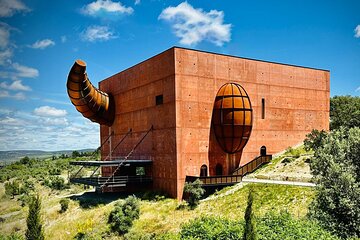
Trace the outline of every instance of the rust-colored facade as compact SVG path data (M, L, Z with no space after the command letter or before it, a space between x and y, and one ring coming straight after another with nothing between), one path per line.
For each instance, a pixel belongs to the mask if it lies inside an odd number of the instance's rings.
M99 88L113 97L115 104L115 118L112 126L101 125L101 142L105 141L113 131L113 135L102 148L102 160L114 159L126 156L143 135L153 126L153 130L136 149L132 155L133 160L147 158L153 161L151 167L146 168L147 174L152 176L154 189L166 191L172 196L181 199L186 176L199 176L201 166L206 165L210 176L216 174L216 167L220 164L224 175L230 174L234 170L230 163L240 161L241 166L260 155L260 147L266 146L268 154L274 154L303 141L305 135L315 128L329 130L329 71L249 59L174 47L100 82ZM220 147L211 126L214 103L217 92L224 83L239 83L248 92L253 110L252 131L249 141L241 153L226 154ZM109 167L102 167L102 176L110 176L113 169ZM133 132L115 150L114 148L129 130Z

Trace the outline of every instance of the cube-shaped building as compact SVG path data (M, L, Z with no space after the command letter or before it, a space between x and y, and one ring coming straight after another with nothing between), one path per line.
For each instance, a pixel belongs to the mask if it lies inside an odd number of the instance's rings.
M112 121L101 125L100 134L102 146L101 157L104 161L113 160L120 161L126 159L130 164L123 163L121 167L113 166L102 166L102 177L136 175L139 170L143 171L141 174L151 177L152 181L148 188L165 191L175 198L181 198L186 177L193 176L227 176L233 174L237 167L242 166L260 156L260 149L265 147L268 154L275 154L302 142L307 134L313 129L329 130L329 71L311 68L244 58L189 49L174 47L163 52L100 82L99 89L110 96L114 115ZM252 113L252 131L245 147L237 153L229 154L223 150L216 138L212 122L215 99L220 88L228 83L239 84L246 91L251 103ZM118 191L121 187L107 188L107 191ZM133 162L135 167L131 168Z

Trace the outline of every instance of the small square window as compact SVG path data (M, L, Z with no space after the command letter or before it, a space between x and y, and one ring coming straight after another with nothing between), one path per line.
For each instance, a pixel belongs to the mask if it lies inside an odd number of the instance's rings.
M160 105L163 104L163 95L160 95L156 96L156 105Z
M136 167L136 175L139 176L145 176L145 167Z

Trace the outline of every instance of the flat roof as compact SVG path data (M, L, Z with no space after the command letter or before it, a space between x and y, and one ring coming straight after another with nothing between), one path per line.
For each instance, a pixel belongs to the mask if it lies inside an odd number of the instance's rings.
M279 62L269 61L258 59L243 57L227 54L218 53L214 52L207 51L194 49L182 47L175 46L169 49L175 48L187 50L199 52L212 54L224 56L238 58L247 60L258 61L268 63L283 65L288 66L304 68L309 69L324 71L330 72L330 70L317 68L304 66L299 65L289 64Z
M309 69L323 71L330 72L330 70L311 67L298 65L292 64L280 63L282 62L269 61L258 59L243 57L227 54L225 54L213 52L202 50L188 48L176 46L174 46L161 52L138 63L129 67L102 80L99 83L104 81L114 76L131 68L158 56L172 49L179 48L177 49L182 49L192 51L205 53L218 55L236 58L254 61L276 64L287 66L304 68Z
M74 165L91 166L116 166L122 163L123 162L126 164L132 164L136 165L141 164L148 164L152 163L152 160L115 160L111 161L74 161L70 162L70 165Z

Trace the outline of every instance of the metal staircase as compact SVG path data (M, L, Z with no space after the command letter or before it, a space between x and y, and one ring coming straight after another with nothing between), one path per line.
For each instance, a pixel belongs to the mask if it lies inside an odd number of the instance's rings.
M198 179L202 182L202 186L204 187L221 186L226 186L233 185L242 181L242 177L249 173L253 172L254 171L264 164L268 163L272 160L272 155L265 155L263 156L259 156L255 158L251 161L244 165L238 168L233 171L232 175L207 176L186 176L186 181L188 182L192 182Z
M145 133L142 137L135 145L126 156L120 159L113 161L107 161L111 158L112 154L128 136L132 133L132 129L129 130L106 157L103 161L80 161L70 162L71 165L78 165L82 166L74 175L70 177L70 182L77 183L94 186L98 189L96 190L103 192L104 187L126 187L130 183L152 183L152 176L128 176L124 175L120 176L115 175L124 164L131 164L139 166L144 166L152 163L152 160L148 159L137 159L139 160L132 159L130 160L129 158L134 152L137 148L144 140L149 133L154 129L152 125L151 128L145 132ZM99 168L105 166L116 167L110 176L93 177L96 172ZM90 176L91 177L76 177L84 167L91 167L96 165L96 168ZM113 134L112 132L100 146L100 149Z

